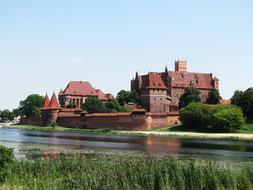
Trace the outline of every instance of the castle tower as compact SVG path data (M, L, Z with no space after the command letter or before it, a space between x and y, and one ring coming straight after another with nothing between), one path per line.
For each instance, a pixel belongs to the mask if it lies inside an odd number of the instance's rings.
M187 61L180 60L176 60L178 61L175 61L175 71L180 72L187 72Z
M132 81L131 79L131 91L135 91L138 92L139 90L140 83L138 71L137 73L136 71L135 78L134 77Z
M43 125L45 126L49 126L55 123L57 123L58 115L60 107L59 106L57 98L55 94L54 92L52 96L52 97L50 101L50 103L48 97L47 98L47 94L44 101L46 106L45 108L43 105L42 111ZM49 101L49 105L48 103Z
M50 102L48 95L46 94L44 98L44 102L42 107L41 110L41 114L43 122L43 126L46 126L47 110L49 106Z
M165 114L167 113L169 109L169 105L167 99L167 88L164 83L159 73L148 73L148 75L146 75L142 76L143 82L140 91L141 100L141 104L147 111L157 115Z
M215 90L219 90L219 79L216 77L214 77L213 82L214 88Z
M168 69L166 64L165 71L165 75L168 75Z

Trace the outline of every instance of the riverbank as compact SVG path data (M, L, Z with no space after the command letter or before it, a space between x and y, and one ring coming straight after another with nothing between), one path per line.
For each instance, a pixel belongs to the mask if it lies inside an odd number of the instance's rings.
M171 158L144 158L112 156L99 158L95 157L88 158L84 157L77 157L62 159L57 159L52 154L52 159L42 160L35 160L34 162L20 161L15 161L5 166L1 171L2 189L91 189L111 190L126 189L144 189L148 190L155 189L187 189L191 190L200 189L220 189L249 190L253 188L253 169L251 165L233 163L204 161L184 161Z
M173 136L178 137L199 138L220 139L228 139L249 140L253 140L253 134L231 133L206 133L202 132L182 131L172 131L179 126L171 127L167 127L155 130L147 131L124 131L120 130L102 129L84 129L70 128L58 126L54 127L46 127L27 125L12 125L7 128L12 128L28 130L47 131L58 131L69 132L90 133L100 134L121 135L142 136L148 136L152 135L159 136Z

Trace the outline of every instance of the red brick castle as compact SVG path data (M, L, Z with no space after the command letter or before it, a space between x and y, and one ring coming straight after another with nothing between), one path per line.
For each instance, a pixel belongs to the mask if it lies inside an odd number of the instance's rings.
M196 87L200 92L201 101L206 102L210 92L213 89L219 90L219 79L213 76L213 74L199 73L187 72L187 61L175 61L175 71L168 71L166 66L165 71L160 73L156 72L150 72L146 75L139 76L137 72L135 78L131 82L131 90L134 90L140 93L141 99L141 105L149 112L156 114L166 114L170 112L178 111L179 101L180 98L183 94L185 89L191 86Z
M81 81L71 81L64 90L61 90L59 94L59 104L54 92L50 101L46 94L43 107L41 109L42 117L30 118L21 118L21 124L28 124L49 126L56 123L63 126L79 128L91 128L95 129L100 128L123 129L128 130L138 129L139 130L156 128L173 124L177 124L179 121L179 115L178 110L179 100L187 87L195 86L200 92L202 102L206 102L211 90L215 89L219 90L219 80L211 74L187 72L187 61L175 61L175 71L168 71L167 66L164 72L149 72L148 74L139 76L137 72L135 77L131 82L131 90L134 90L140 93L141 101L141 108L137 107L130 112L122 113L96 113L90 114L79 108L81 104L85 103L87 97L96 97L104 102L109 100L113 96L110 94L104 94L101 90L93 88L89 82ZM65 108L70 104L74 104L78 106L77 108Z

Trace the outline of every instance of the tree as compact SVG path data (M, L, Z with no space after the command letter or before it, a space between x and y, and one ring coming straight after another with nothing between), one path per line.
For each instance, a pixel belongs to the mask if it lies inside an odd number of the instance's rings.
M224 106L220 105L216 106L211 106L206 104L200 103L191 103L184 108L180 110L180 119L183 125L184 126L191 129L195 129L203 131L208 129L208 131L213 130L211 131L220 132L231 132L236 130L242 128L245 123L245 122L242 111L240 108L234 105Z
M113 99L109 99L105 104L105 105L110 111L111 112L121 112L122 108L118 101L119 100Z
M20 111L17 107L17 109L13 109L12 112L14 117L17 117L21 115Z
M238 129L243 128L241 127L245 124L245 120L244 119L243 114L240 108L234 105L229 105L231 106L220 106L216 108L212 116L212 126L215 131L224 132L232 132Z
M214 89L210 91L209 96L207 100L208 105L209 104L213 104L213 105L221 103L220 102L221 97L219 91Z
M186 107L181 109L180 112L180 120L186 128L197 129L203 130L210 126L211 124L211 120L212 110L210 106L199 102L195 103L191 103L186 106Z
M41 112L41 110L40 110L42 106L44 101L44 97L37 94L31 94L24 100L20 102L19 111L20 109L20 115L22 116L31 117L40 116Z
M121 90L117 95L116 99L117 99L120 105L123 105L129 103L129 102L139 104L140 102L140 96L138 92L134 91L130 92L130 91Z
M253 120L253 88L250 88L248 89L244 92L242 96L239 100L238 105L241 107L244 114L244 115L248 118L246 119Z
M14 119L14 115L13 114L10 110L6 109L7 110L3 110L0 115L2 121L12 121Z
M243 96L244 92L239 90L236 90L234 93L233 97L231 99L231 103L235 105L240 106L239 104Z
M180 97L179 104L179 108L183 108L187 106L189 104L195 102L201 102L200 96L200 92L194 87L188 87L190 88L186 88L184 94Z
M105 106L102 101L101 101L96 97L88 97L84 104L81 105L81 108L85 110L89 113L108 113L109 111Z
M112 99L108 100L105 104L105 105L108 109L110 112L128 112L131 110L125 105L120 106L122 105L120 105L117 99Z

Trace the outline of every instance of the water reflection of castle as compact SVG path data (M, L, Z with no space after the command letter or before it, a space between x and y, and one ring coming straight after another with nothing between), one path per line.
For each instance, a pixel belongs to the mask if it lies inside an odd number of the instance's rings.
M165 138L167 139L161 138L156 138L151 136L147 136L144 141L145 148L145 152L148 154L152 155L164 153L168 153L171 155L176 155L178 154L180 150L181 144L179 140L180 139L172 138Z

